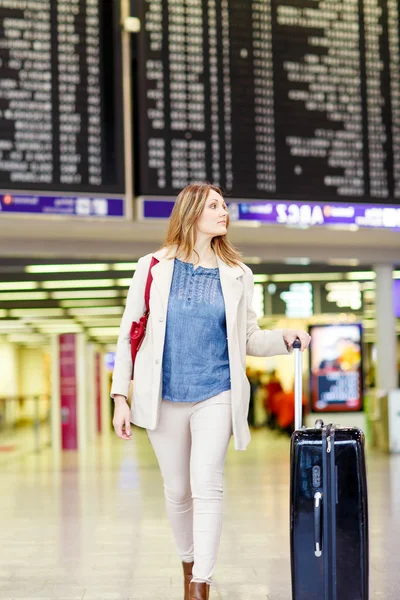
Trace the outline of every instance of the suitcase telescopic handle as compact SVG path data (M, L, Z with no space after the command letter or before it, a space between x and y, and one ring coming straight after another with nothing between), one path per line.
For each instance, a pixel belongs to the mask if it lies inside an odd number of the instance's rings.
M295 398L295 430L301 429L302 425L302 362L301 341L297 337L293 344L295 363L295 374L294 378Z
M316 492L314 496L314 553L317 558L321 557L322 553L322 528L321 524L322 512L322 496L321 492Z

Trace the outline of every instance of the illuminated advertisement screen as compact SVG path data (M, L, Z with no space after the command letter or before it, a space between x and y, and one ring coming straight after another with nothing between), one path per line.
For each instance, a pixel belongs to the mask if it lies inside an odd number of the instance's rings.
M312 412L352 411L361 411L363 407L362 364L362 330L359 324L341 324L337 325L316 325L310 327L311 342L310 351L310 374L311 406Z

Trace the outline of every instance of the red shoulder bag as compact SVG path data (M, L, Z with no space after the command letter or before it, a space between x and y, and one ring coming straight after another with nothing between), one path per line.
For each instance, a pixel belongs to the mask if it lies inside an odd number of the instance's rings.
M150 290L153 278L151 272L152 267L159 262L154 256L153 256L149 269L145 290L145 311L139 322L133 321L130 330L130 339L132 363L132 380L133 378L133 373L136 356L140 348L145 336L148 319L150 312L149 304L150 300Z

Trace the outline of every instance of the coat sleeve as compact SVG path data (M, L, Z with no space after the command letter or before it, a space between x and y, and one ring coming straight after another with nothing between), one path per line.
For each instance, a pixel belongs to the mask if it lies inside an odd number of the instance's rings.
M283 338L283 330L263 330L258 326L256 314L252 306L254 286L253 272L248 268L246 268L245 276L246 288L247 322L246 325L246 354L252 356L258 356L265 357L277 355L288 355L290 353Z
M112 399L117 394L128 397L132 371L132 363L130 341L130 332L132 321L138 321L145 311L145 301L144 297L145 285L150 264L146 257L140 258L128 292L125 309L121 320L114 367L112 379L111 395Z

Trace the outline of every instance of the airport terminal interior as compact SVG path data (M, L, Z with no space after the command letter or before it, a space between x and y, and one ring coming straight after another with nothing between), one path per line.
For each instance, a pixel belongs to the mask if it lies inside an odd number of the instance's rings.
M114 402L110 395L118 336L130 286L140 258L161 248L179 191L194 182L209 181L222 189L229 214L228 237L254 275L253 306L260 329L305 329L312 339L302 358L302 425L313 429L318 418L342 428L359 428L365 441L368 513L369 559L363 569L368 582L361 595L342 596L324 589L317 595L292 596L291 561L291 437L296 428L294 356L246 357L246 375L250 385L248 420L252 440L245 452L235 450L232 437L225 464L223 531L210 596L211 600L397 600L400 596L400 179L400 29L398 0L275 0L0 0L0 600L134 600L183 598L182 568L167 517L162 477L145 428L132 426L132 440L119 440L112 426Z

